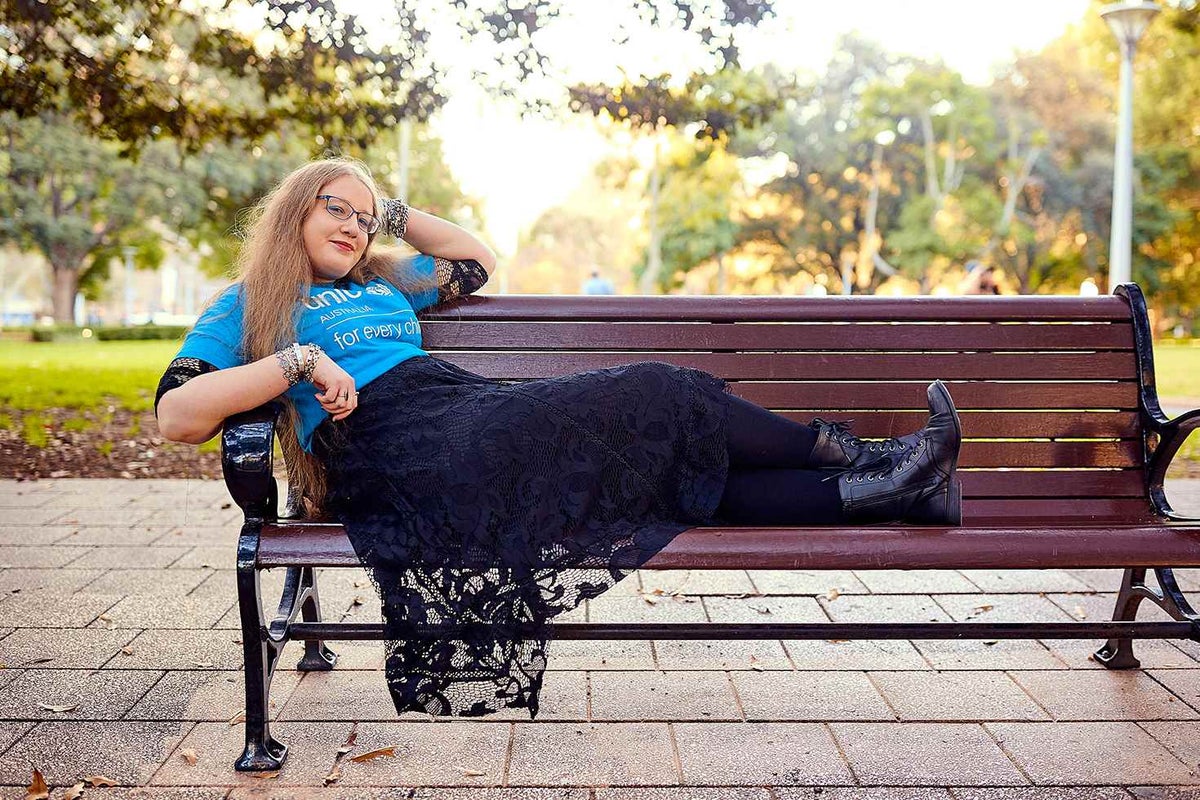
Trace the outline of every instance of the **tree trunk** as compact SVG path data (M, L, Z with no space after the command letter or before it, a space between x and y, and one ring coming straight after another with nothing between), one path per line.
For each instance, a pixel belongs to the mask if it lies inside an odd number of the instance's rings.
M78 287L79 269L75 268L53 264L53 292L52 296L54 321L60 324L72 324L74 320L74 304Z

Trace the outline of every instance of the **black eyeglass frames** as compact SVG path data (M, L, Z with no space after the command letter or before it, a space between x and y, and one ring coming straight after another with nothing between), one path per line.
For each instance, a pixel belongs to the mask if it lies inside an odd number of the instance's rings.
M356 215L358 227L370 236L378 231L381 225L380 220L373 215L366 212L356 211L351 205L341 198L331 195L318 195L316 199L325 201L326 209L330 215L340 220L345 220Z

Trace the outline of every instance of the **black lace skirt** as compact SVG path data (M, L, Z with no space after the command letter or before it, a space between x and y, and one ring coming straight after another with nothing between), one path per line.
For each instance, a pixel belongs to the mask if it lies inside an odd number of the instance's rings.
M387 682L398 711L421 710L437 715L478 716L507 707L526 707L534 717L547 656L548 620L604 592L639 567L681 531L713 520L727 475L725 382L704 372L651 362L521 383L491 381L431 356L408 359L361 390L359 408L341 423L327 422L318 430L316 452L329 467L329 511L347 527L350 540L381 594L385 632Z

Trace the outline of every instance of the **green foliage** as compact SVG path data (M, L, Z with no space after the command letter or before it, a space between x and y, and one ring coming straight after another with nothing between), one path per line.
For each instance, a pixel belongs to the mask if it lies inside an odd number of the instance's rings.
M94 329L94 335L100 341L167 340L179 343L190 328L186 326L173 326L139 325L141 326L117 327L101 327Z
M19 411L37 411L49 408L72 408L104 413L110 406L142 411L152 408L154 390L162 373L178 349L178 343L157 341L135 342L68 342L49 345L22 342L0 341L0 406Z

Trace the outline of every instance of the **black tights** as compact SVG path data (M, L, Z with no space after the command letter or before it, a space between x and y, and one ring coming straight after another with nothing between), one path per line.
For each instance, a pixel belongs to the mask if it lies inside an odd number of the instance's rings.
M728 434L729 474L717 513L723 519L736 524L767 525L831 524L841 521L841 503L836 480L829 471L818 471L809 459L818 434L807 425L794 422L733 395L726 395L728 406Z

